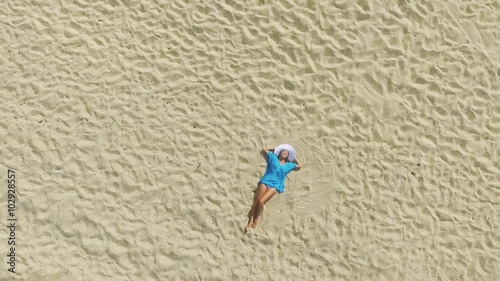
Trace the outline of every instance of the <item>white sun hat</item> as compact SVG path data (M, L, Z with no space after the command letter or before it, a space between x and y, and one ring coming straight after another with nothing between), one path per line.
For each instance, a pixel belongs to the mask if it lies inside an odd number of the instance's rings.
M281 144L274 149L274 153L276 156L280 156L279 155L282 150L287 150L289 153L288 159L291 161L292 161L295 159L296 153L294 148L289 144Z

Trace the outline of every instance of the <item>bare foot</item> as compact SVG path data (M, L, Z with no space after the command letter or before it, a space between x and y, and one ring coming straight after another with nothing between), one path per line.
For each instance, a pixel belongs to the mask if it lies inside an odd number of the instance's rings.
M245 232L247 232L250 227L253 227L251 226L255 223L254 222L253 216L251 217L250 217L249 221L246 227L245 228Z
M251 230L250 226L248 224L244 229L244 233L246 234L250 232Z

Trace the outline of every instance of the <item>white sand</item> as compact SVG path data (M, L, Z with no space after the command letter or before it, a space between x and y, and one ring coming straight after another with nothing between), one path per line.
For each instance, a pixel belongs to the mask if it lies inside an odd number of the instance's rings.
M0 231L1 280L492 280L500 280L500 155L500 2L492 1L377 1L282 1L196 1L66 1L3 1L0 5L0 126L1 224L7 223L7 167L17 171L16 275L7 272L7 229ZM305 167L289 176L285 193L272 198L266 206L261 226L247 234L243 232L255 187L266 166L260 154L261 140L270 147L286 142L295 146Z

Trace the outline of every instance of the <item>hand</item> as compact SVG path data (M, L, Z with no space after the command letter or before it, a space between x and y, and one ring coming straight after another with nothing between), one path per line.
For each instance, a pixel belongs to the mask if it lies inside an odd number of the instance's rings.
M262 145L262 146L264 150L266 146L264 140L260 134L259 133L258 137Z
M302 168L302 164L300 162L296 157L292 162L297 164L297 165L294 169L294 171L297 171L301 169Z

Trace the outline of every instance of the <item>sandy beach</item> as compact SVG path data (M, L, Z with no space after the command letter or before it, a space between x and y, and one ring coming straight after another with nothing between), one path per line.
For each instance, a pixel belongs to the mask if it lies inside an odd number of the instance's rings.
M21 0L0 2L0 156L0 221L5 226L0 233L0 280L279 280L465 280L500 281L500 1L299 1L76 0L64 1ZM284 193L276 195L266 204L261 224L246 234L244 230L257 184L267 165L260 153L262 146L273 147L283 143L293 144L304 167L288 176Z

